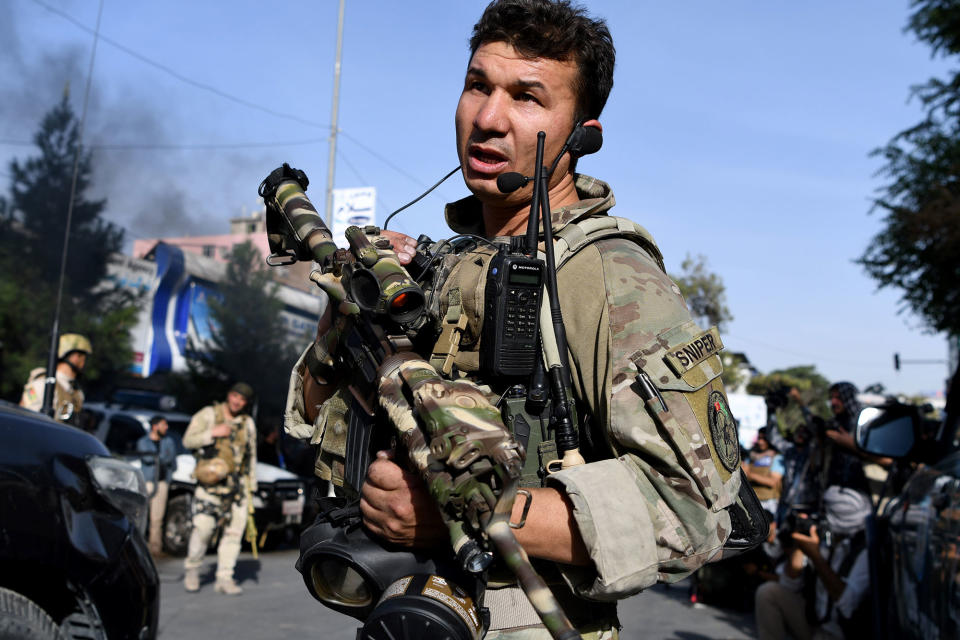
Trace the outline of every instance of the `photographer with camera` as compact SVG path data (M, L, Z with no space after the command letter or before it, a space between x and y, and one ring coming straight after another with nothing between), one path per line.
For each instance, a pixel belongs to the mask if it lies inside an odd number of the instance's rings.
M866 548L865 523L871 509L870 499L863 492L832 485L825 492L822 503L823 517L818 525L811 524L814 520L805 514L793 512L788 531L792 548L787 551L786 561L779 569L779 580L760 585L755 597L755 606L758 635L761 640L781 640L789 636L798 640L835 640L870 637L869 588L869 563Z
M810 427L812 416L796 387L788 388L783 387L765 396L768 414L765 434L770 444L780 452L782 463L781 493L779 503L774 511L778 525L782 525L788 513L797 505L814 505L819 503L819 493L814 464L816 444ZM789 439L782 434L776 412L792 400L798 406L804 418L804 422L795 426Z

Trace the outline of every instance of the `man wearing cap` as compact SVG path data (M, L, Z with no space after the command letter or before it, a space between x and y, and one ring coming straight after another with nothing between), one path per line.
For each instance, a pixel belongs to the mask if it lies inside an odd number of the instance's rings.
M77 385L77 379L85 367L86 361L92 350L90 340L81 334L68 333L60 336L58 346L58 361L56 369L56 382L53 401L54 417L57 421L75 425L84 401L84 395ZM19 405L37 412L42 409L46 378L46 367L39 367L30 371Z
M219 593L238 596L243 590L234 582L234 571L246 523L249 495L256 490L256 429L253 419L243 413L254 395L252 387L239 381L230 389L224 402L205 407L193 416L183 438L184 446L193 450L197 460L195 475L197 482L193 504L193 524L185 564L184 588L191 592L199 590L199 570L211 538L219 525L224 527L219 543L215 590Z

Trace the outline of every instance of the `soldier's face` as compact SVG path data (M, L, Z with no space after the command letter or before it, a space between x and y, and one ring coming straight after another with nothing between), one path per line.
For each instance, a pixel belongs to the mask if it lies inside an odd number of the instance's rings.
M515 171L527 176L533 176L538 130L546 133L544 161L548 168L573 128L576 103L574 85L578 72L576 62L522 57L511 45L501 42L481 44L470 61L455 117L458 153L466 186L483 202L505 206L530 201L532 185L508 195L500 193L496 185L496 177L503 173ZM569 156L565 154L551 180L551 186L559 181L569 169Z
M842 400L837 392L831 392L830 397L830 404L832 412L836 415L842 414L845 410Z
M239 393L234 391L229 391L227 397L227 405L233 415L237 415L244 409L247 404L247 400L246 397Z
M71 363L78 371L82 371L85 366L87 355L85 352L75 351L67 355L66 360Z

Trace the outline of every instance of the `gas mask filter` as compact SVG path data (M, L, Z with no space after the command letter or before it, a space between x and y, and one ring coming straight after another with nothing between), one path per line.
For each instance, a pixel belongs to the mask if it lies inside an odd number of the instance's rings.
M329 517L328 511L300 535L300 558L296 564L311 595L327 607L365 622L357 635L358 640L386 640L392 638L414 637L425 640L480 640L485 626L477 600L482 588L480 581L458 569L452 556L446 561L437 558L435 551L431 555L385 544L374 537L353 518L347 523ZM472 594L459 585L475 585Z

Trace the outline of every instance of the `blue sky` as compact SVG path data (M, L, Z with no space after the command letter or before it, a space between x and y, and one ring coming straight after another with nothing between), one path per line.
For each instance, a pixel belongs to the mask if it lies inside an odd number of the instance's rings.
M920 118L918 103L907 100L909 87L948 68L904 31L908 2L630 2L623 0L586 2L594 14L607 18L618 53L614 89L602 118L605 137L603 150L581 161L579 170L610 182L618 202L615 213L635 219L652 231L674 273L687 254L703 254L724 280L734 320L723 339L728 349L743 351L760 370L812 363L829 378L912 393L939 391L947 373L945 365L907 365L897 374L891 365L894 351L907 359L945 359L946 337L922 333L919 319L898 312L898 291L879 292L854 262L880 227L880 214L868 215L880 163L868 153ZM97 149L96 193L109 198L108 217L128 229L128 238L225 232L227 219L258 206L255 187L272 168L285 161L308 171L314 201L324 202L338 1L268 3L167 0L163 2L105 0L100 33L129 52L101 40L97 52L86 139ZM395 3L346 1L336 187L376 186L380 217L411 199L456 165L452 118L466 64L469 32L485 1ZM33 152L23 145L68 84L79 113L92 37L98 9L95 0L6 0L0 45L0 181L8 182L8 160ZM405 232L443 238L442 205L467 193L456 175L390 225ZM194 85L207 85L236 99L229 99Z

